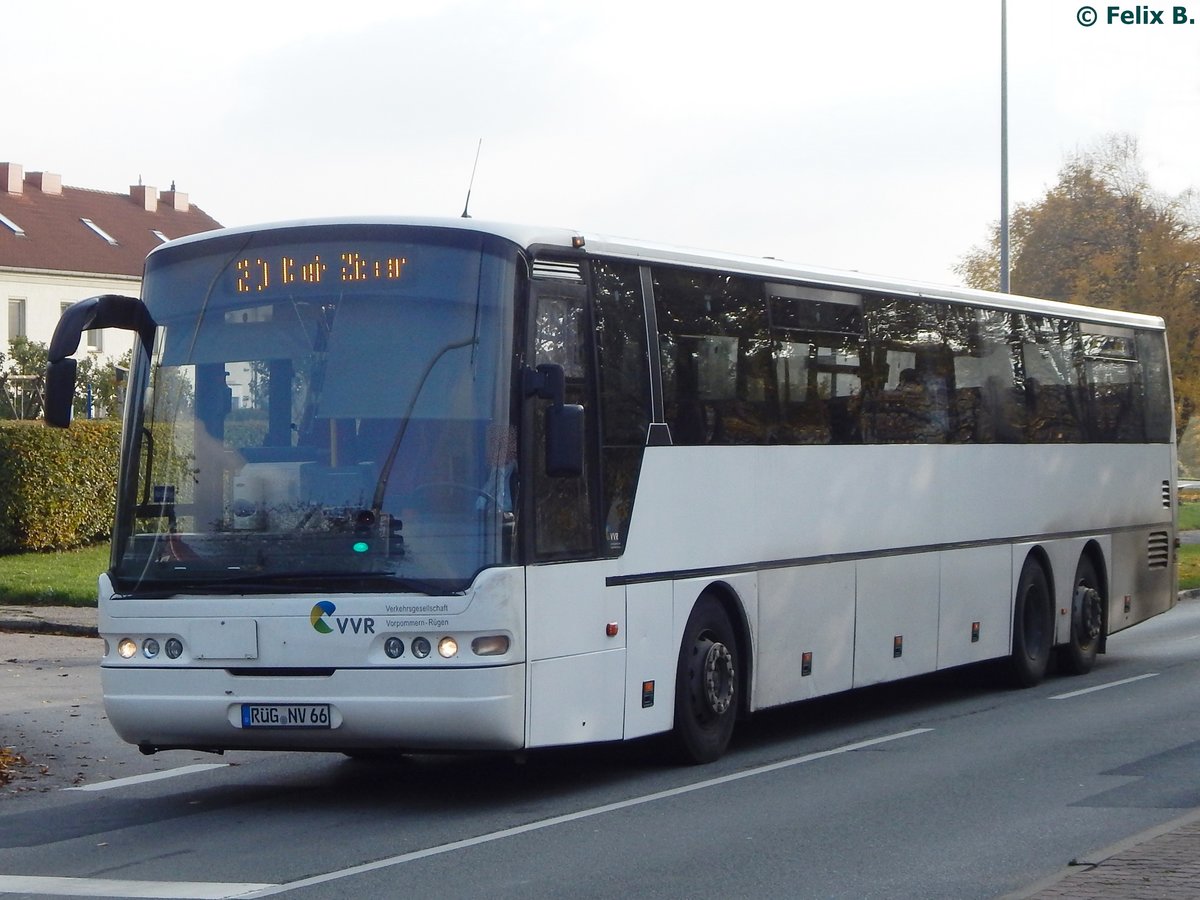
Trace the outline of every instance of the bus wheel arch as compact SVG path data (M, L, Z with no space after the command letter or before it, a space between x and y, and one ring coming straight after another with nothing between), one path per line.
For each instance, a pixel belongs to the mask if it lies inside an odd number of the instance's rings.
M697 764L715 761L727 748L736 722L747 708L749 675L748 630L737 597L726 584L710 585L700 595L693 606L682 635L676 673L673 737L683 761Z
M1034 548L1027 556L1022 567L1014 595L1012 647L1009 659L1009 672L1014 685L1021 687L1031 687L1040 683L1045 677L1054 646L1055 605L1049 561L1042 548Z
M1064 672L1071 674L1087 674L1094 665L1097 654L1103 650L1105 641L1108 591L1103 555L1099 546L1093 541L1088 544L1080 555L1072 583L1070 636L1067 643L1059 648L1058 661Z

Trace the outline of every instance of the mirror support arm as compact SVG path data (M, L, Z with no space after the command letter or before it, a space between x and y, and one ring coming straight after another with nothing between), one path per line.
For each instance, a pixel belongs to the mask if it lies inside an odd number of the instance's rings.
M108 294L93 297L73 303L62 313L49 346L46 376L45 420L50 426L65 427L70 425L78 363L71 357L78 349L84 331L113 327L136 332L148 354L152 352L157 326L145 305L139 299L120 295Z

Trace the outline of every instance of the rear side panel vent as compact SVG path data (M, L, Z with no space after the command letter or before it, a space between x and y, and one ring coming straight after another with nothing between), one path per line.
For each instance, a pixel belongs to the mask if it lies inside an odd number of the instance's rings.
M1163 480L1162 485L1162 503L1164 508L1171 508L1172 504L1172 500L1171 485L1170 481Z
M536 259L533 264L532 273L534 279L567 281L579 284L583 283L582 264L576 261L545 259Z
M1153 569L1167 569L1170 562L1170 542L1168 532L1151 532L1148 539L1148 568Z

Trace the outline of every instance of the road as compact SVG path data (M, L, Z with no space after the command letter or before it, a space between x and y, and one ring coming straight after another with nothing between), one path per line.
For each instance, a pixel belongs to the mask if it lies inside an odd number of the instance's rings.
M1032 884L1079 856L1200 807L1200 601L1187 601L1167 614L1114 637L1091 675L1052 679L1029 691L1001 690L983 670L959 671L762 714L740 730L730 754L712 766L682 769L661 763L656 742L534 753L522 764L505 757L415 757L393 763L364 763L329 755L168 753L146 759L113 738L98 707L93 649L87 640L0 636L5 689L0 696L0 741L19 730L31 755L53 750L48 775L16 780L0 798L0 891L23 896L295 897L299 898L444 896L533 897L996 897ZM38 703L32 711L13 698L33 691Z

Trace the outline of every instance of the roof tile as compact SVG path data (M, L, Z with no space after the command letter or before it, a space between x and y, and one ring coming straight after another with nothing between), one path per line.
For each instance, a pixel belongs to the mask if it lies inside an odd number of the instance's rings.
M183 212L161 198L152 212L130 194L118 194L62 185L61 193L45 193L39 186L38 173L26 174L21 193L11 193L0 188L0 212L25 232L22 237L0 222L0 267L33 270L62 271L141 277L146 255L162 242L155 231L171 239L219 228L221 224L194 204ZM111 245L81 220L90 219L117 242Z

